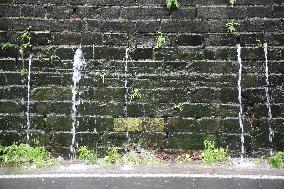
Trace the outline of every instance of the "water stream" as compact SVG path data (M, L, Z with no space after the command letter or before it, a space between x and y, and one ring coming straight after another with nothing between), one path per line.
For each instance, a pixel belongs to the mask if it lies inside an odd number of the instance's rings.
M123 60L124 62L124 86L125 90L124 101L125 99L124 113L125 117L128 117L128 111L127 107L128 97L129 90L128 83L127 73L128 75L128 69L129 53L130 49L128 48L126 48L125 56Z
M263 48L264 46L265 62L265 68L266 84L265 88L266 98L266 104L268 111L268 118L269 134L269 142L271 143L273 142L274 132L271 127L272 114L271 109L270 99L269 90L269 85L270 85L269 81L269 77L268 60L268 46L265 42ZM271 147L270 151L270 155L273 155L273 150Z
M242 75L242 67L241 52L241 48L240 44L237 44L238 63L239 65L238 82L238 91L239 109L239 123L241 131L241 160L243 160L244 154L245 152L244 147L244 133L243 116L242 99L242 89L241 85Z
M32 55L31 53L29 57L28 72L28 76L27 91L27 110L26 114L27 122L27 142L29 142L30 132L30 124L31 126L30 121L30 90L31 86L30 88L31 74L31 69L32 59Z
M128 110L127 106L128 100L129 91L128 80L128 65L129 61L131 61L130 55L129 54L131 50L130 48L126 48L125 55L124 60L123 58L124 64L124 87L125 91L124 98L125 103L124 108L124 115L127 119L128 115ZM126 132L127 143L125 149L125 151L127 151L131 140L129 134L128 129Z
M78 89L77 85L79 82L81 78L81 73L82 67L85 63L84 57L81 48L78 48L75 53L74 57L73 68L73 75L72 79L73 83L72 90L72 108L71 112L72 120L72 131L71 129L72 135L72 141L70 149L71 154L71 158L75 158L76 154L76 152L75 150L77 146L76 139L76 129L79 125L78 121L77 120L77 107L80 103L78 95Z

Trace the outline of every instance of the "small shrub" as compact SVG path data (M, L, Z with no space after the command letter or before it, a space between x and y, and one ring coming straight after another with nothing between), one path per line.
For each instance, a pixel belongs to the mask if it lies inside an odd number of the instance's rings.
M227 159L228 156L227 149L226 150L222 148L215 148L215 146L214 142L206 140L205 139L204 144L205 148L203 154L203 161L207 163L213 163Z
M269 165L275 168L284 168L284 152L278 152L273 156L269 157L268 160Z
M180 154L182 155L178 155L176 159L177 164L178 163L182 163L191 162L192 160L192 159L191 155L187 154Z
M136 155L138 154L133 150L130 151L124 155L123 154L122 160L122 164L133 165L137 165L142 164L142 158Z
M162 162L161 161L160 159L156 157L154 153L146 150L143 150L139 153L138 153L134 150L130 150L129 152L125 154L122 158L122 164L133 165L138 165L142 164L151 165L158 165Z
M142 150L141 153L143 160L143 164L152 165L157 165L161 164L161 160L158 158L156 156L153 152L144 150Z
M115 164L120 162L121 161L121 157L122 157L120 153L118 152L118 148L116 147L110 147L106 153L107 154L104 158L104 161L107 163Z
M29 164L33 164L37 167L44 167L53 166L58 164L57 160L56 160L50 156L50 155L44 147L31 147L30 145L26 144L22 144L18 145L14 143L13 145L6 147L0 147L0 162L4 164L9 164L18 166L19 165L28 163Z
M86 146L82 146L76 151L80 154L79 155L77 159L79 160L83 160L86 163L93 163L97 161L98 160L98 156L96 151L94 150L88 150Z

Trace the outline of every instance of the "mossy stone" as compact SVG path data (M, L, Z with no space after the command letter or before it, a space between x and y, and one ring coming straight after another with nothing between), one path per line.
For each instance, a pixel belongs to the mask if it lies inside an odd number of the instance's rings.
M145 119L141 118L115 118L114 121L114 131L119 132L123 132L127 131L131 132L138 131L143 131L162 132L164 129L165 124L163 118L149 118Z

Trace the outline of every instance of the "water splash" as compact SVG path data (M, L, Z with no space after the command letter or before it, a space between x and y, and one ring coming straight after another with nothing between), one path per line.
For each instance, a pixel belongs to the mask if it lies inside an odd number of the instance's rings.
M92 60L96 59L95 58L95 45L93 43L92 48Z
M27 91L27 110L26 114L27 122L27 142L29 142L30 128L31 123L30 122L30 90L31 86L30 88L31 74L31 69L32 59L32 55L31 53L29 57L28 72L28 76Z
M237 48L238 60L239 65L238 82L238 91L239 109L239 123L241 131L241 160L243 160L244 154L244 133L243 116L242 99L242 89L241 85L242 75L242 67L241 52L241 48L240 44L237 44Z
M131 58L129 54L131 51L131 49L130 48L126 48L125 55L124 60L123 58L124 64L124 87L125 91L124 98L125 102L124 109L124 114L127 119L128 115L128 109L127 107L129 91L128 80L127 74L128 76L128 64L130 60L131 62ZM129 135L129 133L127 130L126 133L127 143L125 147L125 151L127 151L130 143L131 139Z
M71 112L72 118L72 131L71 129L72 135L72 141L70 149L71 154L71 158L75 158L76 153L75 149L77 146L76 139L76 128L77 128L79 124L76 118L77 116L77 107L80 103L80 101L78 99L78 92L77 85L79 82L81 78L81 71L82 67L85 63L84 57L81 48L78 48L75 53L74 57L73 68L73 75L72 79L73 83L72 90L72 108Z
M274 135L274 131L272 130L271 125L272 116L270 100L269 89L269 85L270 85L269 81L269 77L268 60L268 47L267 43L264 43L263 49L264 47L265 61L265 68L266 84L265 88L266 98L266 104L268 111L268 117L269 133L269 142L272 143ZM270 155L273 155L273 150L271 147L270 151Z

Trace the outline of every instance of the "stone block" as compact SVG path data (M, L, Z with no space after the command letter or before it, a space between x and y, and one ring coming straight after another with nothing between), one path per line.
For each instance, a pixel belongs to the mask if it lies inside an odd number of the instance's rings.
M136 131L145 131L150 132L148 131L157 132L163 132L164 128L164 119L162 118L115 118L114 121L114 131L119 132L123 132L127 131L131 132Z

